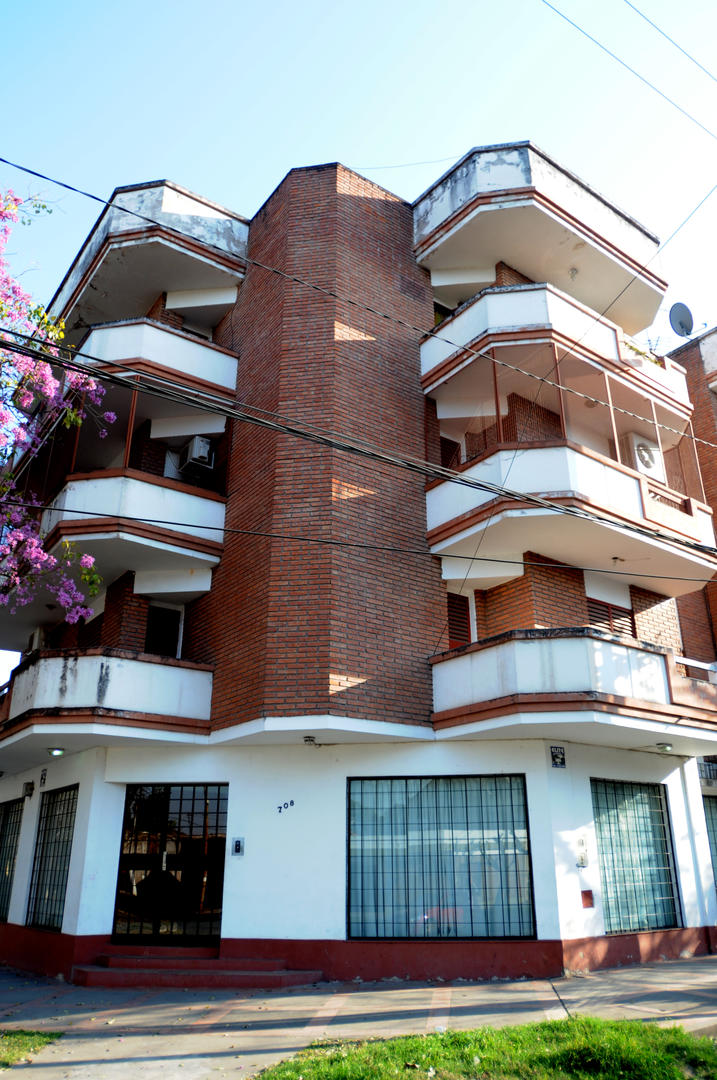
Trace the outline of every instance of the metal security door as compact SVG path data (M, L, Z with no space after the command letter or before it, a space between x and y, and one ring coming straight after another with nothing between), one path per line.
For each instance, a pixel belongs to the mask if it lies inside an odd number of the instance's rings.
M131 785L127 787L113 931L116 940L138 940L168 944L190 944L218 939L220 933L226 830L227 785L181 784L175 785Z

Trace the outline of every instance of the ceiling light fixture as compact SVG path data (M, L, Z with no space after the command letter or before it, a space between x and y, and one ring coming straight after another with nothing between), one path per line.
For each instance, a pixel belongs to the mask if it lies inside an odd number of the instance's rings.
M663 753L668 753L672 751L673 747L672 743L666 742L660 742L656 744L658 750Z
M50 757L60 757L64 755L65 749L61 747L50 747L46 749Z

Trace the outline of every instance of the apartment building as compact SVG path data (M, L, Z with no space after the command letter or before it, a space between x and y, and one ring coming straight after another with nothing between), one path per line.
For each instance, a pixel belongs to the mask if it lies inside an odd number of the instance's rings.
M411 205L338 163L292 170L250 221L164 180L117 189L59 287L51 308L67 322L68 340L108 383L105 402L118 418L102 441L89 423L48 443L28 470L27 485L40 496L48 548L67 540L94 556L104 584L90 620L68 627L45 596L0 621L0 646L24 652L3 696L0 724L0 957L18 966L96 984L284 985L328 978L535 976L707 952L715 947L717 822L705 759L717 754L712 577L717 570L712 514L717 496L709 335L662 359L632 340L655 316L667 286L655 272L656 237L530 143L473 149Z

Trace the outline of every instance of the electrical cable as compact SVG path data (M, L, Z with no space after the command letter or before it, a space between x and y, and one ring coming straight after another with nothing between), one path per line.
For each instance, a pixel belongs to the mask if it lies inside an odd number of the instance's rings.
M668 95L651 82L581 26L547 0L539 0L546 6L633 75L645 85L652 90L715 141L717 141L717 134L700 121Z
M453 483L567 516L611 525L620 530L698 553L713 558L717 556L717 548L680 537L672 537L662 532L629 522L618 522L611 518L595 514L578 507L564 505L536 495L512 490L505 486L471 477L408 455L396 455L364 441L324 433L320 430L299 425L288 419L280 422L267 416L250 415L244 406L231 407L207 403L207 411L252 424L280 433L302 438L333 449L354 454L438 480L449 480ZM145 391L151 395L195 407L202 394L177 394L161 387L147 387ZM96 373L87 365L55 359L55 363L86 374ZM103 377L114 383L133 389L135 384L128 379L103 373ZM12 343L6 343L5 347L26 355L35 355L34 350Z
M98 511L76 509L65 506L58 508L51 503L40 504L7 497L4 502L17 507L41 511L56 511L69 514L83 515L92 518L107 516L119 522L127 522L183 528L234 535L244 535L290 542L296 542L380 552L391 554L404 554L433 559L435 555L430 551L391 545L384 545L307 536L303 534L286 534L224 526L215 526L169 519L140 517L124 514L101 515ZM712 578L659 574L592 567L560 562L546 563L520 559L510 559L488 556L466 555L451 555L459 561L496 563L502 565L544 567L548 569L563 570L567 569L634 578L638 577L647 579L685 581L707 584ZM171 544L171 534L166 542Z
M707 68L702 64L690 53L681 46L668 34L635 5L629 0L623 0L628 6L664 38L713 81L717 83L717 77Z

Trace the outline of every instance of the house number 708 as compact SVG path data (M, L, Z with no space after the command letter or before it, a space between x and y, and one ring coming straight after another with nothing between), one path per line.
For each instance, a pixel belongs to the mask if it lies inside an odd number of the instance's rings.
M294 801L293 799L278 805L277 808L278 812L281 813L289 808L294 806Z

